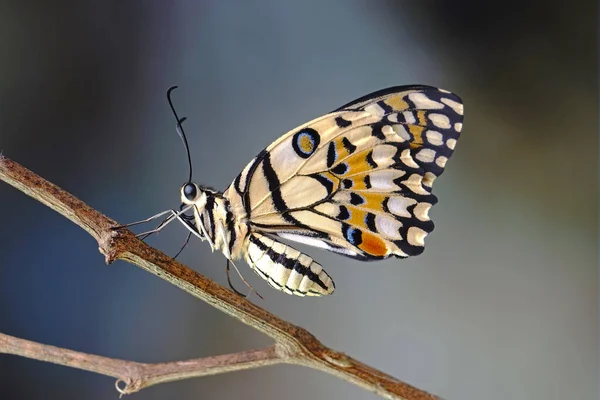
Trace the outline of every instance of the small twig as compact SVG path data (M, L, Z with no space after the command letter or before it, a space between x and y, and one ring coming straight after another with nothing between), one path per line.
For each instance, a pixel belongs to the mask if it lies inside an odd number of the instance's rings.
M142 364L90 355L4 336L0 337L0 352L10 353L101 373L116 377L127 384L123 392L131 393L153 384L192 377L282 363L302 365L329 373L387 398L410 400L437 399L439 398L396 379L343 354L327 348L306 330L281 319L192 270L139 240L129 231L124 230L114 231L110 229L118 224L63 190L16 163L0 155L0 179L6 182L56 211L87 231L98 242L100 252L104 254L107 264L119 259L125 260L146 270L273 338L276 344L266 349L189 361L159 364Z
M85 370L117 378L116 387L121 394L129 394L156 384L191 378L211 375L277 364L285 362L285 354L278 352L277 344L263 349L246 351L237 353L182 361L152 364L141 363L104 357L41 344L0 333L0 353L12 354Z

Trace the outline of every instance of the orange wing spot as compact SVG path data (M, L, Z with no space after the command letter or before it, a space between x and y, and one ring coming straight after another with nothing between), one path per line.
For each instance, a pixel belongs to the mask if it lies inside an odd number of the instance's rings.
M371 193L365 192L360 194L365 200L365 204L358 206L369 210L373 212L383 212L383 201L390 195L383 193Z
M388 249L384 241L375 235L368 232L362 231L362 242L358 247L362 250L374 256L382 257L388 255Z
M351 214L349 219L346 222L353 226L360 228L362 230L367 229L365 222L365 218L367 214L367 211L360 209L355 207L347 206L347 208Z
M335 142L335 144L337 155L337 159L340 160L350 155L350 153L347 148L343 145L342 141L343 137L340 137L342 138L338 138Z
M414 149L419 148L423 146L423 143L422 134L425 128L421 126L413 125L408 125L409 131L412 136L413 136L413 140L410 143L410 147Z
M363 151L359 153L352 155L345 160L345 162L348 167L348 169L345 175L354 175L358 173L369 171L374 167L367 162L367 156L371 150L370 150Z
M409 108L408 104L404 101L403 97L397 95L389 98L385 100L385 103L392 107L397 111L403 111L408 109Z
M417 111L417 116L418 122L420 126L427 126L427 123L425 115L425 111L421 110Z
M353 184L352 185L351 190L356 191L367 190L366 183L365 185L364 178L369 174L367 173L363 173L365 174L358 175L348 179L352 180Z

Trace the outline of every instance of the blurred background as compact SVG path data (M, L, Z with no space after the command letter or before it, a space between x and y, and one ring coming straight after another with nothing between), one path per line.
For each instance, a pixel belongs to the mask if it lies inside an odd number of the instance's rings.
M509 0L495 5L472 1L190 1L84 1L55 3L38 0L0 2L0 148L5 154L120 222L130 222L179 205L179 187L187 178L185 155L165 98L165 90L176 83L175 103L185 117L197 181L223 190L259 150L292 128L367 93L393 85L429 84L457 92L465 102L464 130L456 152L433 190L440 200L431 213L437 229L428 237L426 251L418 258L365 264L302 245L333 276L338 290L330 298L295 298L273 290L242 263L244 274L266 299L258 304L313 333L327 345L445 399L589 399L598 398L598 162L597 6L591 2L546 2L541 6ZM270 345L269 339L135 266L122 262L106 266L93 238L57 214L2 182L0 186L0 332L74 350L142 362L163 362L221 354ZM131 396L136 399L249 399L304 398L378 399L375 395L326 374L295 366L278 366L156 386ZM13 356L0 355L0 399L117 399L112 378ZM225 260L197 240L180 256L180 261L226 286ZM174 223L148 242L173 256L185 239L186 231Z

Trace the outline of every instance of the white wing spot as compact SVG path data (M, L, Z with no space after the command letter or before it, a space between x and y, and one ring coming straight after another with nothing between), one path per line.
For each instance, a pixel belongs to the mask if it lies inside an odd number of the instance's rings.
M463 115L464 107L463 109L463 104L457 102L453 100L446 98L442 98L441 101L445 104L451 107L457 114L462 115Z
M458 122L454 124L454 128L457 132L461 132L462 128L462 123Z
M414 124L416 121L415 117L413 113L409 111L406 111L402 113L407 124Z
M407 149L402 152L400 159L403 163L409 167L414 168L419 168L419 165L415 162L410 153L410 149Z
M385 136L394 135L395 133L394 129L389 125L384 125L381 130L382 130L382 132Z
M447 140L446 144L449 149L454 150L455 146L457 142L456 139L455 139L452 138Z
M435 113L431 113L433 114L429 114L429 118L433 123L437 127L445 129L449 129L451 126L448 116L441 114Z
M372 157L375 162L379 165L386 164L390 164L390 160L395 156L398 150L395 146L387 145L382 145L374 148L372 153Z
M423 109L440 109L444 108L444 105L440 103L430 99L423 93L418 92L416 93L412 93L408 96L411 101L415 104L416 108Z
M368 113L375 116L381 116L385 115L385 112L382 107L380 107L376 102L365 107L364 110Z
M320 204L315 207L316 210L326 215L335 215L339 214L339 207L336 205L330 202L326 202Z
M404 126L400 124L396 125L393 126L393 127L396 133L399 137L403 139L401 142L412 139L411 138L411 137Z
M393 181L396 179L401 177L407 173L401 170L391 169L386 169L372 172L369 174L370 178L370 182L373 189L377 190L381 190L385 191L399 189Z
M411 217L411 214L407 210L408 207L418 202L414 199L401 196L394 196L389 198L387 205L387 208L394 214L403 217Z
M401 240L402 238L398 230L402 227L402 223L395 219L383 216L378 215L375 220L375 224L378 232L383 234L387 237L394 240Z
M427 195L430 193L423 187L422 182L422 177L418 174L413 174L407 179L401 182L401 184L405 186L414 193L423 195Z
M433 162L435 155L436 154L434 150L430 149L422 149L417 153L415 157L420 161L427 163Z
M432 204L423 202L417 204L414 209L414 214L416 218L422 221L429 221L430 219L429 215L428 214L429 211L432 206Z
M436 164L441 167L444 168L448 159L448 158L444 156L441 156L436 159Z
M424 238L428 235L425 231L420 228L416 227L410 227L408 230L408 235L407 240L408 238L408 243L414 246L424 246Z
M351 197L350 192L346 191L337 191L333 197L334 200L339 203L349 203Z
M430 130L429 129L426 133L427 140L433 145L437 146L441 146L443 143L443 137L441 133L436 131Z

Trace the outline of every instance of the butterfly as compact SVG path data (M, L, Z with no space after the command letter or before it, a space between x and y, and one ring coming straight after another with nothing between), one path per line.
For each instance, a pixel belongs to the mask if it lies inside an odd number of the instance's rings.
M177 119L178 131L186 147L190 164L190 177L180 190L182 205L179 212L170 209L172 219L178 218L196 236L208 242L212 249L221 251L228 261L242 259L273 288L296 296L321 296L333 293L335 286L331 276L310 256L281 241L285 239L321 248L363 261L380 260L391 257L404 258L421 254L425 247L424 239L435 227L427 212L438 200L431 190L435 179L441 175L454 150L462 129L463 103L457 95L445 90L429 86L414 85L387 88L359 98L290 131L277 139L252 159L225 191L220 192L192 182L189 148L179 119L171 102L169 89L169 102ZM191 210L193 215L184 214Z

